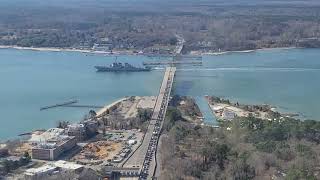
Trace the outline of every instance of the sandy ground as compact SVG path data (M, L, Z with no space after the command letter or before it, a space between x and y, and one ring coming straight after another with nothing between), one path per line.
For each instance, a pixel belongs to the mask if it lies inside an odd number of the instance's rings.
M101 160L106 161L104 160L112 159L116 154L120 152L121 148L121 143L112 142L108 141L99 141L95 142L92 142L85 146L81 152L72 158L73 160L78 161L84 160L88 160L89 159L85 156L88 155L92 155L96 157L97 159L95 160Z
M137 116L139 107L140 108L145 109L153 109L155 105L156 99L156 97L154 96L142 96L144 97L135 96L133 102L132 100L131 102L132 98L123 98L116 101L108 105L101 109L97 112L97 116L100 116L104 113L109 109L117 104L119 104L118 111L119 109L119 113L124 115L124 118L132 118Z
M97 116L100 116L101 115L113 106L127 99L128 98L124 98L120 99L104 107L97 112Z
M0 45L0 49L10 49L8 48L14 49L25 50L42 51L61 52L78 52L85 53L100 54L104 54L106 55L111 54L110 52L102 51L86 50L82 49L70 48L64 48L36 47L38 48L32 47L28 47L12 46L8 46ZM285 49L293 49L298 47L285 47L283 48L266 48L250 50L236 51L230 51L212 52L192 51L191 50L190 55L222 55L230 53L248 53L262 50ZM132 51L124 50L114 50L112 53L112 54L121 55L144 55L143 53L139 54L133 53Z
M222 113L223 111L227 111L235 113L237 117L248 117L250 113L252 113L256 118L267 119L268 119L268 113L260 111L257 111L254 113L247 111L237 107L226 104L220 103L213 104L215 105L209 104L209 105L211 109L214 113L217 118L223 119Z
M137 117L139 108L146 109L150 109L154 108L156 100L156 97L152 96L145 96L143 97L135 96L133 101L131 101L129 97L128 99L122 101L118 109L120 114L123 114L125 119Z
M214 105L211 105L210 103L210 108L215 112L221 110L226 110L226 109L231 111L235 113L236 115L240 117L244 117L248 116L248 113L245 111L239 108L233 106L227 105L229 104L218 103ZM215 113L215 114L219 116L219 113Z
M45 47L28 47L12 46L8 46L0 45L0 49L13 49L24 50L41 51L58 52L76 52L85 53L96 54L113 55L113 54L118 55L122 55L120 54L127 55L135 55L137 54L132 52L134 51L126 50L113 50L112 53L105 51L98 51L85 49L67 48L63 48Z
M18 147L13 151L15 152L10 152L13 154L17 156L21 156L26 152L28 152L31 156L31 151L32 147L30 143L26 142L27 143L23 143Z
M285 47L283 48L268 48L254 49L250 50L234 51L229 51L213 52L209 52L195 51L191 51L190 54L193 55L222 55L232 53L249 53L258 51L271 50L280 49L278 50L294 49L298 47Z

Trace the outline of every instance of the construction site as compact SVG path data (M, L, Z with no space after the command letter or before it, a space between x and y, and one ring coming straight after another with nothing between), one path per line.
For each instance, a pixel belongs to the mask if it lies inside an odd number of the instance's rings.
M110 130L106 135L100 134L96 137L94 141L90 142L83 146L82 150L74 156L71 160L77 163L87 165L103 165L112 164L116 166L121 165L126 159L130 154L132 152L136 150L143 136L143 133L136 130L118 131L114 131Z

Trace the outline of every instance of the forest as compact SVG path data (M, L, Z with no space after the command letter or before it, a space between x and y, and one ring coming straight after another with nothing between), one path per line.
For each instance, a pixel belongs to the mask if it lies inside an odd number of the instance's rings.
M287 1L281 0L276 2L261 0L257 1L249 0L243 0L227 2L217 0L211 1L206 0L196 1L191 0L185 1L151 1L137 0L133 2L124 0L120 1L104 0L89 1L85 0L70 0L63 3L59 1L49 1L45 3L37 0L32 0L27 4L20 0L4 1L0 7L0 45L14 45L26 47L47 47L91 49L95 43L107 46L109 50L118 49L152 52L161 47L169 49L177 35L182 36L186 42L182 53L188 53L192 51L211 52L234 50L243 50L280 47L320 47L320 2L311 0L305 1Z
M219 122L220 128L199 125L189 122L182 117L180 110L175 107L170 107L167 113L160 152L161 153L162 175L161 179L171 180L176 179L233 179L237 180L264 179L275 179L298 180L302 179L315 180L320 178L319 173L319 152L320 122L311 120L302 121L290 118L281 119L275 119L270 121L259 119L253 117L239 118L229 121Z

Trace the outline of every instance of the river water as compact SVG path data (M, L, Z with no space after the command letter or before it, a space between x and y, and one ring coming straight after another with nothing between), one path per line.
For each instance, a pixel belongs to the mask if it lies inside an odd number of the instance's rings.
M0 49L0 56L0 124L0 140L14 137L18 134L41 128L54 127L59 120L66 120L74 122L79 121L89 109L73 108L57 108L44 111L39 111L40 107L75 99L79 100L79 104L98 105L104 105L125 96L134 95L146 96L157 95L163 75L164 70L156 70L151 72L131 73L96 73L93 66L98 65L110 64L114 61L114 57L98 55L87 55L76 52L53 52L6 49ZM234 53L217 56L203 56L204 65L200 67L192 66L182 66L178 68L174 85L174 94L194 96L199 102L206 103L202 98L206 95L214 95L228 98L243 103L266 103L274 105L283 111L301 113L303 118L320 119L320 114L318 102L320 102L320 58L320 49L296 49L284 50L275 49L246 53ZM119 56L118 61L131 63L139 66L144 61L150 61L155 59L141 56ZM204 103L199 106L207 108Z

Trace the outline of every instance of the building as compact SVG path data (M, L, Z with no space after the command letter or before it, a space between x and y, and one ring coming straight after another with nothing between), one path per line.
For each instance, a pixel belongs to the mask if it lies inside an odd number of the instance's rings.
M227 120L231 120L235 118L236 116L236 114L232 111L226 108L225 108L223 112L222 113L222 118Z
M19 162L21 158L22 157L14 156L9 156L4 159L7 161L13 163L19 163Z
M48 176L50 176L54 174L58 171L58 168L52 165L47 164L38 168L33 168L27 169L25 173L24 174L25 179L44 179Z
M8 149L6 144L0 144L0 157L4 157L8 155Z
M81 172L84 168L84 166L82 165L77 164L72 162L62 161L64 160L61 160L57 161L52 164L55 164L53 165L62 169L69 170L76 172Z
M61 179L58 177L65 176L63 175L68 176L81 173L83 171L84 167L84 166L70 162L64 161L59 161L52 163L48 163L40 167L36 168L31 168L26 170L24 174L24 179L31 180L46 179L50 178L57 179Z
M87 120L82 123L78 124L74 124L68 125L68 127L66 130L68 135L71 136L75 136L77 141L82 141L97 134L98 128L98 122L94 120Z
M112 44L108 43L103 43L105 44L94 44L93 48L92 49L96 51L110 51L112 48Z
M68 135L71 136L75 136L75 137L78 142L81 141L85 140L87 138L86 129L84 125L85 124L70 124L72 125L68 125L67 132Z
M84 123L83 123L86 129L86 133L88 137L92 137L92 136L97 134L98 128L98 122L95 120L86 120L88 121L84 121Z
M30 137L29 142L36 144L45 142L55 137L57 137L65 134L65 130L60 128L51 128L44 132L39 134L32 134L31 139Z
M63 153L71 149L76 146L76 142L77 142L76 138L73 136L69 136L61 135L47 140L46 142L40 143L36 146L32 148L32 157L33 159L50 160L55 160Z

